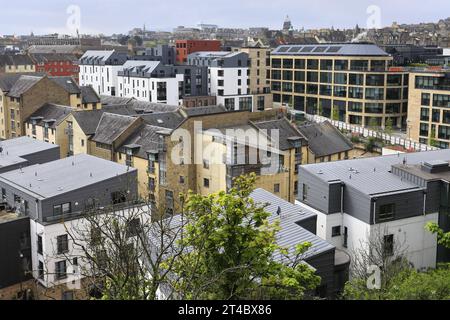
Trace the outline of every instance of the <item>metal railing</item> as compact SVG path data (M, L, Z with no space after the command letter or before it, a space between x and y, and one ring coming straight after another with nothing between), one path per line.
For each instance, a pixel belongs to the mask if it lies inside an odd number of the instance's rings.
M414 150L419 152L424 151L431 151L440 150L440 148L430 146L425 144L419 143L409 139L406 139L381 132L365 128L361 126L350 124L340 121L332 120L328 118L316 115L305 114L305 118L309 121L318 123L322 123L328 120L332 125L341 130L346 130L351 132L360 134L365 137L372 137L380 139L384 141L393 145L401 146L408 150Z

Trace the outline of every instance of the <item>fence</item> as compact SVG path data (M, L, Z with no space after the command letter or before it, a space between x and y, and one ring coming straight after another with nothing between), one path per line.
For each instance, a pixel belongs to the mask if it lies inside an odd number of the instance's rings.
M327 121L329 121L331 124L339 129L349 131L353 133L357 133L365 137L372 137L380 139L393 145L401 146L408 150L412 150L420 152L423 151L428 151L439 150L439 148L434 147L407 139L402 138L394 136L381 132L373 130L368 129L360 126L354 125L339 121L332 120L328 118L316 115L305 114L305 118L309 121L320 123Z

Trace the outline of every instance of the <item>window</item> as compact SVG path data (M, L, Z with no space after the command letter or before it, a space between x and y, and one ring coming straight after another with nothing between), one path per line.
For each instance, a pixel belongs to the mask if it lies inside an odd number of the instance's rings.
M124 192L116 191L118 192L115 192L111 193L111 196L112 202L114 205L121 204L126 202L126 196Z
M431 98L429 93L422 93L421 100L421 105L424 106L430 106Z
M384 237L384 254L387 256L392 256L394 253L394 235L387 235L385 236Z
M55 262L55 276L56 280L66 279L67 275L66 261Z
M421 121L425 121L428 122L430 117L430 110L427 108L421 108L421 115L420 119Z
M378 216L378 222L382 222L394 219L395 215L395 204L387 204L385 205L381 205L379 209Z
M62 235L57 237L57 254L63 254L68 252L68 236L66 235Z
M336 227L332 227L332 237L336 237L341 235L341 226L334 226Z
M280 191L280 184L275 184L274 187L274 193L279 193Z
M53 215L56 216L60 216L62 215L71 213L71 203L63 203L65 204L55 205L53 208Z
M38 254L42 254L43 252L43 245L42 236L38 235L37 235L37 250Z
M209 188L210 186L210 180L205 178L204 181L204 186L205 188Z
M39 279L43 280L44 278L44 265L42 261L39 261L38 266L38 275Z

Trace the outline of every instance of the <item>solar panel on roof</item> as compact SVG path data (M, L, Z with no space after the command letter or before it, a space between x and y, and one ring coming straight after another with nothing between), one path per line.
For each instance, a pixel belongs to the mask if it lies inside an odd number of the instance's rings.
M296 53L294 52L298 52L303 48L301 47L291 47L289 51L289 52Z
M290 47L283 47L279 48L278 52L287 52L289 48Z
M313 52L324 52L330 47L316 47Z
M331 52L333 53L337 52L343 48L338 46L337 46L335 47L330 47L327 51L327 52Z
M313 47L305 47L300 51L303 52L310 52L315 48Z

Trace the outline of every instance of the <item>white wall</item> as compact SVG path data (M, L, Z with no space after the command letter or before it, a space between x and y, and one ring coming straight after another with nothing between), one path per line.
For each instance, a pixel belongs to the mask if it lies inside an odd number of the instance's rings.
M95 65L80 65L79 80L81 86L91 85L96 92L100 95L107 95L111 96L113 92L112 92L115 87L115 95L118 96L118 72L122 70L124 66L113 66L107 65L103 66Z
M218 95L219 90L223 90L223 95L227 96L239 95L238 90L241 89L241 95L246 95L249 87L247 83L248 77L247 73L249 68L224 68L210 67L210 95ZM224 85L219 87L218 82L219 80L224 80ZM219 71L223 71L224 75L221 77L219 77ZM241 80L241 85L238 85L238 80ZM238 75L240 70L241 76Z

